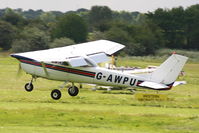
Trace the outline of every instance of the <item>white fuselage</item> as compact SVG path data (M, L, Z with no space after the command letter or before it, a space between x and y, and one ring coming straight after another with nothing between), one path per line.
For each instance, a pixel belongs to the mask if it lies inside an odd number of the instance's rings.
M106 69L107 68L95 67L73 67L61 65L53 63L45 63L45 68L44 68L40 62L30 61L24 60L20 60L22 69L26 72L32 75L37 77L41 77L53 80L64 81L66 81L78 83L86 83L102 85L111 86L130 87L135 87L140 83L145 80L141 77L136 76L134 75L123 73L119 71ZM43 69L46 69L46 73L45 70Z

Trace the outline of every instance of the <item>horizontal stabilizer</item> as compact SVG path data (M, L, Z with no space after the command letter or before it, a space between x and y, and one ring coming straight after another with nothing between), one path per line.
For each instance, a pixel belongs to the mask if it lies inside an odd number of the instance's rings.
M175 81L173 85L173 87L180 85L184 85L188 83L185 81Z
M145 81L139 84L140 87L144 87L153 89L158 90L169 88L170 88L170 87L163 84L153 82Z

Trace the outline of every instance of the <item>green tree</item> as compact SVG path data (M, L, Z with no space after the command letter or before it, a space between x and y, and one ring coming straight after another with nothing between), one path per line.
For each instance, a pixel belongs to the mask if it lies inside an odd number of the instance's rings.
M145 55L154 54L155 50L156 50L163 47L164 46L164 42L162 34L162 30L155 24L151 21L148 20L143 17L142 22L142 23L134 25L135 24L129 24L126 22L122 21L112 22L112 26L109 30L105 32L105 37L109 40L111 40L126 45L125 52L129 55Z
M27 24L27 21L19 14L15 12L11 9L8 8L8 10L7 8L2 18L3 20L8 22L12 24L13 25L18 26L20 26L18 27L23 26Z
M39 17L43 12L43 10L37 10L35 11L31 9L27 10L29 11L25 11L23 12L23 16L25 16L25 18L30 19L34 19Z
M91 33L90 33L88 37L88 41L93 41L97 40L106 39L105 34L105 33L99 31L95 31Z
M81 42L85 42L87 38L88 32L88 30L86 22L79 16L75 14L65 14L64 16L59 19L56 25L52 31L52 34L53 38L58 38L65 37L70 38L76 42L77 43Z
M199 51L199 43L198 45L199 41L199 4L196 5L194 5L190 7L185 10L186 17L185 18L186 33L187 41L186 40L187 44L185 47L185 48L194 49L198 49Z
M115 42L120 43L126 46L125 50L124 48L125 54L129 55L133 55L132 52L132 50L130 49L134 48L130 46L133 46L128 44L132 44L134 43L133 39L129 36L128 32L121 28L122 27L117 27L115 26L113 27L107 31L105 32L105 36L107 40L110 40Z
M171 48L183 48L186 44L185 24L185 12L183 8L184 7L177 7L179 8L174 8L170 10L157 9L154 13L148 13L147 15L149 19L150 19L162 29L162 33L163 33L166 45L164 46Z
M54 13L53 15L53 12L45 12L40 15L40 19L46 23L55 22L56 21L56 17Z
M25 27L23 31L20 33L20 37L17 39L13 41L12 46L12 50L15 52L22 52L38 50L47 49L48 47L48 45L50 38L45 32L35 27Z
M14 26L9 23L4 21L0 21L0 46L3 50L7 50L11 48L11 44L13 40L14 39L15 39L17 31L17 30Z
M128 30L129 34L133 38L134 42L132 45L136 48L133 49L134 52L134 55L145 55L154 54L157 49L164 47L164 41L162 33L162 31L157 25L152 22L148 20L145 20L145 23L141 24L142 25L137 25L129 26Z
M124 21L130 23L132 23L134 20L134 16L129 12L124 11L116 12L118 11L113 11L113 19L117 21L119 20L120 21Z
M130 38L128 34L129 33L124 30L120 28L116 27L112 27L109 31L105 32L105 35L108 40L111 40L116 42L125 44L129 42Z
M68 38L62 37L64 38L59 38L58 40L58 38L54 40L54 41L49 44L49 47L52 48L60 47L67 46L74 44L76 43L72 40Z
M91 9L90 13L89 14L89 19L90 25L98 30L102 31L102 32L106 30L107 29L106 25L107 27L106 23L111 20L112 20L112 12L110 8L106 6L93 6Z
M46 23L39 18L34 19L28 20L28 24L27 27L34 27L46 32L50 31L49 30L49 26L47 24L49 23Z
M30 41L29 41L25 39L17 39L13 41L12 46L12 51L15 52L24 52L31 51L31 48Z

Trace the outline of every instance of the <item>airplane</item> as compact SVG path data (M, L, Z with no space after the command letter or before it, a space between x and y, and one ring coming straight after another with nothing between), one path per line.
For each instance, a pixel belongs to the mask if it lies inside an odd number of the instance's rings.
M109 55L112 55L125 47L124 45L112 41L104 40L98 40L96 41L88 42L79 44L62 47L43 50L34 51L30 52L18 53L11 54L10 56L16 58L19 62L19 69L23 69L26 73L32 75L30 82L25 84L25 90L29 92L33 90L34 87L33 84L34 79L39 78L45 78L51 80L64 81L63 85L58 89L52 90L51 95L52 99L56 100L60 99L62 94L60 90L65 87L66 83L71 82L72 84L68 89L68 94L71 96L77 96L79 92L79 88L73 84L75 83L84 83L100 85L105 86L128 87L141 87L156 90L170 90L182 69L188 59L188 57L176 54L172 55L154 71L151 73L136 75L121 72L121 71L107 69L102 67L99 67L98 64L107 61Z

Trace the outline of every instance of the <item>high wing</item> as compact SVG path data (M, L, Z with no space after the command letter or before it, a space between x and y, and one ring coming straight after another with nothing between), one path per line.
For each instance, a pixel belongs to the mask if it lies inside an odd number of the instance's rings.
M104 62L108 60L107 55L111 55L123 48L125 47L124 45L114 42L106 40L99 40L97 41L87 42L85 43L67 46L63 47L55 48L44 50L35 51L22 53L12 54L11 56L16 57L14 58L20 57L27 58L41 62L50 62L54 61L67 62L72 66L75 67L79 66L94 65L94 64Z

